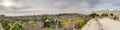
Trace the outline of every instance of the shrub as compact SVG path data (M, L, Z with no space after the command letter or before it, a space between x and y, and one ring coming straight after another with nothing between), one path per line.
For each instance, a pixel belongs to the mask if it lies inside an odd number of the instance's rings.
M2 19L1 22L4 30L24 30L24 24L23 24L19 22L13 22L9 19Z

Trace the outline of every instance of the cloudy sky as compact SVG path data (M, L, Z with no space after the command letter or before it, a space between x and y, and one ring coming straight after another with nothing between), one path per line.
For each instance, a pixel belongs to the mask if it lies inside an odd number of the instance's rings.
M13 16L26 15L30 15L45 14L52 14L67 13L77 13L84 14L88 14L93 11L96 11L98 9L120 9L120 1L119 3L120 0L0 0L0 14L4 14L9 16L13 15L11 16L15 15Z

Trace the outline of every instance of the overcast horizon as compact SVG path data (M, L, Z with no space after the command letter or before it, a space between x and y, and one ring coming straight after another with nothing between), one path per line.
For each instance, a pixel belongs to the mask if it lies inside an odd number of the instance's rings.
M44 14L52 14L67 13L73 13L88 14L92 12L92 11L96 11L102 9L120 9L119 5L120 7L120 1L119 3L120 0L0 0L0 14L4 14L8 16L16 16L25 15L29 15Z

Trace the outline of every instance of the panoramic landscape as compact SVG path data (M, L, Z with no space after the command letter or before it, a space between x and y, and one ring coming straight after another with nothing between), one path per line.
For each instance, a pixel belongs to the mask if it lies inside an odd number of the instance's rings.
M0 0L0 30L120 30L120 2L119 2L120 0Z

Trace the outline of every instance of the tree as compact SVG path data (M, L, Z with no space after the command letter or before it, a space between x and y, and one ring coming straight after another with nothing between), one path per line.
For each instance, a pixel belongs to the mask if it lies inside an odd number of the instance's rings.
M111 16L113 16L112 12L110 15Z
M116 16L112 19L116 20L120 18L119 17Z
M108 16L108 14L103 14L100 16L104 17Z
M94 13L93 13L88 16L93 18L100 15L97 15L99 14Z
M45 21L47 22L44 22L44 27L46 28L50 27L48 28L55 28L55 30L59 30L61 27L61 22L52 18L53 19L49 19Z
M46 15L42 15L42 20L40 21L45 22L47 20L47 16Z

